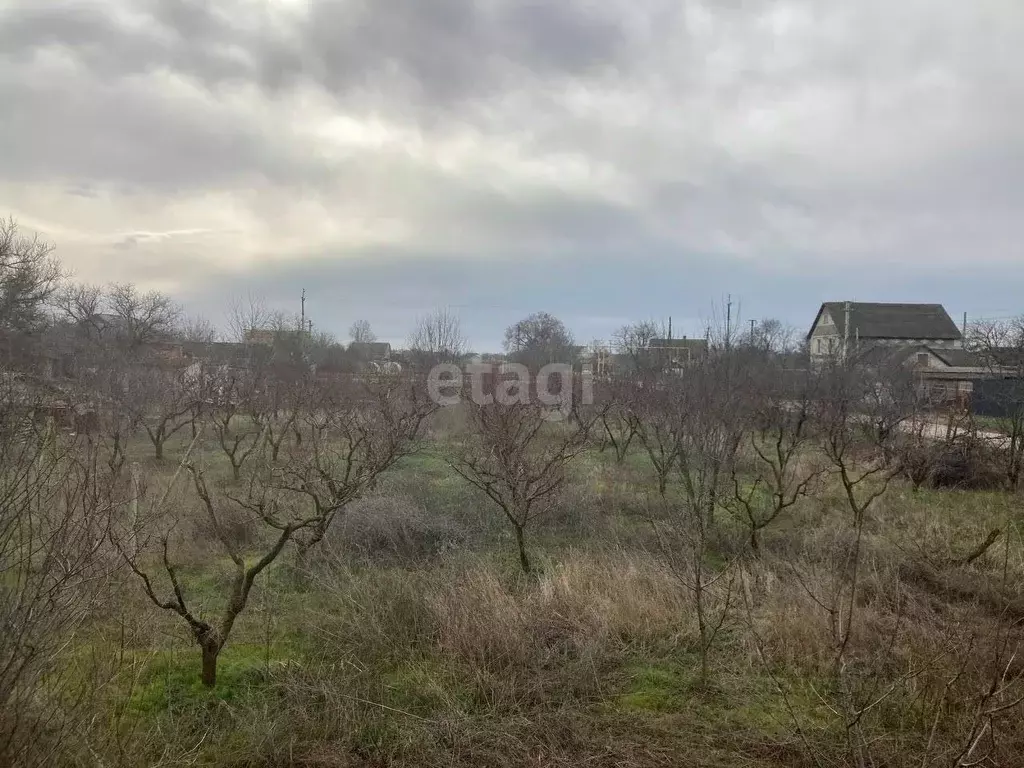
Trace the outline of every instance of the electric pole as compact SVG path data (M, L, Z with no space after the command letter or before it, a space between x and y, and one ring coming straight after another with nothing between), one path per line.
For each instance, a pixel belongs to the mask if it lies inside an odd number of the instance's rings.
M755 340L754 342L755 334L755 320L751 318L749 322L750 324L750 345L754 347Z
M844 329L843 350L842 352L844 365L847 362L850 331L851 304L848 300L844 305Z
M300 328L300 335L304 332L306 327L305 312L306 293L303 287L301 294L301 305Z
M727 321L725 339L725 346L728 351L730 346L731 336L731 309L732 305L731 294L729 294L727 298Z

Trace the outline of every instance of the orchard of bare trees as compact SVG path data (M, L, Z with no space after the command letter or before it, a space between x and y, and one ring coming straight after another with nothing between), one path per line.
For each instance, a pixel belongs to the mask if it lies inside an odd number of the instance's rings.
M0 232L0 321L10 334L73 326L77 366L47 378L11 355L0 384L0 766L324 765L921 766L1014 765L1024 750L1021 649L1024 571L1020 531L1020 437L1012 413L998 441L969 412L939 413L906 367L839 358L796 365L789 332L777 322L754 323L748 338L708 327L708 345L685 357L653 354L652 341L670 335L651 322L624 327L616 341L629 365L586 383L570 329L544 312L513 323L504 336L510 366L491 366L483 387L464 387L458 404L439 403L430 369L463 363L469 346L459 317L445 308L425 314L409 334L406 367L389 373L322 363L309 339L254 297L228 308L237 342L215 342L211 323L186 316L171 298L126 284L92 288L68 283L49 246L7 224ZM1018 338L1011 325L976 329L974 342L1002 371ZM540 398L537 370L555 361L576 365L555 398ZM199 351L183 359L163 351L170 337ZM349 334L357 344L374 340L369 324L356 323ZM279 346L243 343L264 330L280 336Z

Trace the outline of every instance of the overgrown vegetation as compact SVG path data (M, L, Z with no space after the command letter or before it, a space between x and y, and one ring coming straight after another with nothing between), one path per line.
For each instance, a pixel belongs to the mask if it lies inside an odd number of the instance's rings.
M855 369L839 361L794 377L760 346L721 347L671 373L650 366L553 419L559 408L513 399L437 409L416 375L322 375L294 367L190 372L142 358L133 343L65 392L94 405L95 424L60 427L51 403L28 378L4 374L0 415L0 765L53 766L904 766L1016 766L1023 751L1024 549L1014 443L991 442L969 419L951 420L944 435L900 371ZM447 359L460 336L438 315L439 332L424 337L423 359ZM545 320L544 350L566 340Z

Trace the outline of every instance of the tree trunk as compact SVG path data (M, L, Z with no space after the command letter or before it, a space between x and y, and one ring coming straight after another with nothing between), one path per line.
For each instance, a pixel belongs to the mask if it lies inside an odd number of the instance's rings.
M163 452L164 444L163 440L154 440L155 459L162 460L163 458Z
M212 640L208 640L200 643L202 652L202 683L205 687L210 688L214 687L216 683L218 658L221 648L220 644Z
M525 574L530 574L532 567L526 551L523 528L520 526L515 526L515 531L521 568Z

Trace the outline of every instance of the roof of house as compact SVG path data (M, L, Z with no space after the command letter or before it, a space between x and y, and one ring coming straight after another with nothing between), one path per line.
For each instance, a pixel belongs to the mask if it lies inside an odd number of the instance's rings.
M934 355L942 360L948 365L952 367L983 367L984 361L977 353L968 350L960 349L930 348L929 349Z
M708 347L708 340L704 338L688 338L687 337L666 339L662 338L652 338L647 345L649 349L666 348L685 348L706 350Z
M850 302L850 338L857 337L864 339L875 339L880 338L895 339L962 340L961 332L941 304L872 303ZM808 334L809 339L824 312L828 312L836 327L839 336L846 335L846 302L825 302L821 306Z
M351 342L347 350L353 353L363 355L378 356L389 355L391 351L391 345L387 342Z
M961 349L948 349L932 347L926 344L902 344L898 345L878 344L870 344L863 347L856 353L855 360L859 363L871 366L883 366L904 363L913 355L929 353L951 368L983 368L983 362L975 353Z

